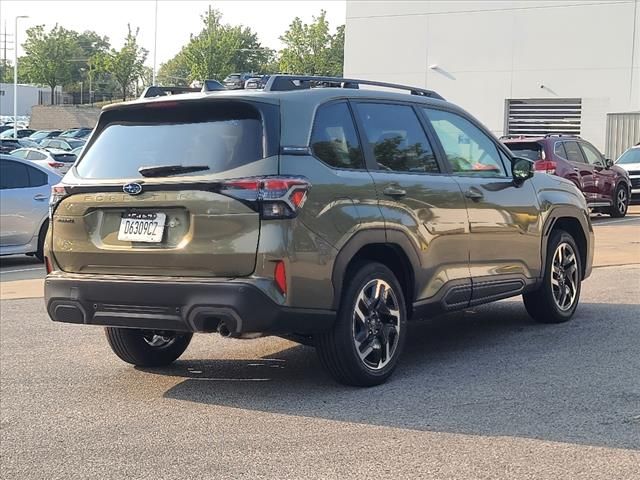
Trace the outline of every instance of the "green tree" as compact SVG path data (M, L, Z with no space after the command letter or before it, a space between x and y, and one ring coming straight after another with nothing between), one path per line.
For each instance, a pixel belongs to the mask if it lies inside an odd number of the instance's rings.
M132 86L144 73L144 63L148 55L148 51L140 46L137 41L137 36L139 32L139 27L134 33L128 24L128 32L123 46L120 50L112 49L106 53L97 55L96 62L99 71L108 73L113 80L118 84L122 97L123 101L127 99L127 94Z
M46 32L43 25L36 26L28 29L26 33L26 39L23 45L25 55L22 60L28 80L35 83L47 85L51 88L51 101L53 105L55 86L67 84L72 79L73 65L70 61L78 51L77 39L75 33L56 24L52 31Z
M232 25L223 23L221 13L215 9L210 9L202 16L203 28L197 35L192 35L190 40L175 57L161 66L159 73L159 81L163 84L180 85L189 85L193 80L217 79L221 80L230 73L237 72L257 72L269 65L275 52L261 46L257 36L250 28L239 25Z
M188 86L190 82L190 76L191 68L183 52L183 50L171 59L160 66L157 77L157 81L160 85L171 86Z
M279 38L285 45L280 54L280 68L283 72L298 74L341 76L343 70L344 26L339 26L335 34L331 34L325 11L321 10L320 15L313 17L312 23L306 25L298 16L293 20L288 30Z
M110 45L108 37L100 35L92 31L86 31L82 33L72 32L76 35L77 49L75 53L75 58L69 59L72 64L72 73L70 83L70 87L74 90L78 90L78 83L88 81L89 74L93 84L97 84L105 80L101 78L104 73L95 69L96 60L110 51Z

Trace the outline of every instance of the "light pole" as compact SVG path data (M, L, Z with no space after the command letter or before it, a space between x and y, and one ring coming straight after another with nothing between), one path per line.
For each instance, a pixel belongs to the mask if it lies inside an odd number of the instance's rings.
M18 55L17 57L18 43L18 19L23 18L28 18L28 16L21 15L23 16L16 16L15 19L14 42L14 99L13 97L14 105L14 138L17 138L17 82L18 78L17 71Z
M155 0L155 10L154 33L154 42L153 61L152 82L152 86L156 84L156 63L157 41L157 27L158 5L158 0Z

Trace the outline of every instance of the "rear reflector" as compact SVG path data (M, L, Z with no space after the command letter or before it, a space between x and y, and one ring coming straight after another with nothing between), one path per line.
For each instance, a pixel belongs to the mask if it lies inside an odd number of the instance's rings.
M45 263L46 273L48 274L52 272L53 270L51 262L49 258L45 256L44 261L45 259Z
M287 291L286 272L285 265L283 261L276 261L274 271L274 276L276 284L281 293L286 295Z

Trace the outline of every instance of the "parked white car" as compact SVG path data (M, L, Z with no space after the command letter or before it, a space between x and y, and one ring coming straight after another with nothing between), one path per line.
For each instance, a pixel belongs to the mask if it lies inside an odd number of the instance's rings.
M60 182L61 176L56 172L50 169L10 155L0 155L0 255L24 254L35 255L42 260L44 241L48 227L48 209L51 187Z
M616 160L615 164L627 171L631 181L631 191L632 201L634 196L640 196L640 144L637 145L628 149Z
M62 150L53 149L31 148L22 148L11 151L10 155L33 162L47 168L53 169L62 175L68 171L76 160L76 156L73 153Z

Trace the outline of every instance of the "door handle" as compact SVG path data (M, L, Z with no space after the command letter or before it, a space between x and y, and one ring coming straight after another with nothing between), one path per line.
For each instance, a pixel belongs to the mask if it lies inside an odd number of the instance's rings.
M466 191L465 190L464 196L469 199L476 201L480 200L484 197L482 193L478 190L474 188L471 188Z
M388 186L382 192L386 195L395 198L399 198L404 196L407 194L406 190L395 187Z
M34 200L39 201L45 201L49 199L49 196L42 194L36 194L33 198Z

